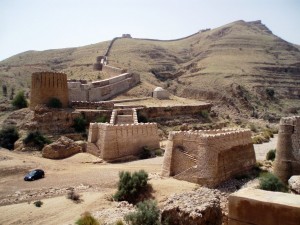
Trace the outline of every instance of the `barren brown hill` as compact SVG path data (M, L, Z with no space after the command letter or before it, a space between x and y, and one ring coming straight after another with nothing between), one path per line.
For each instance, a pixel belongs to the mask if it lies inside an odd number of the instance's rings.
M188 37L180 39L167 41L130 38L118 38L114 43L109 53L109 65L121 67L140 74L142 81L141 85L128 92L127 95L138 96L149 96L154 86L163 86L176 95L189 98L209 100L213 101L228 109L233 114L245 115L268 119L274 115L278 117L283 113L300 111L300 55L299 46L287 42L276 36L263 24L259 21L251 22L237 21L212 30L204 30ZM1 83L16 89L28 89L30 85L29 79L32 72L47 70L53 70L67 73L69 78L93 79L105 78L106 74L94 70L92 65L96 60L96 56L105 54L110 42L108 41L83 47L42 51L28 51L9 58L0 63L0 75Z

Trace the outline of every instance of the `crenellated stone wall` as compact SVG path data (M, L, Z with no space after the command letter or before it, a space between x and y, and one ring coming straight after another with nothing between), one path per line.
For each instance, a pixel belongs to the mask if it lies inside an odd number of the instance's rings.
M69 102L78 101L88 101L93 102L106 100L121 93L128 90L133 87L140 82L140 76L137 74L133 74L125 73L120 75L107 79L99 81L95 81L91 83L83 83L79 81L72 82L68 82L69 96Z
M99 152L95 152L95 148L91 153L101 157L102 159L107 160L113 160L127 156L134 155L139 155L139 154L144 146L155 149L155 148L159 148L159 141L157 125L156 123L148 123L144 124L142 123L138 124L114 125L106 123L91 123L89 128L88 143L94 143L97 147Z
M287 183L289 178L294 175L300 175L300 116L295 116L293 117L289 117L281 118L279 126L278 138L276 152L276 156L274 164L274 172L283 182Z
M173 176L176 178L208 186L213 187L226 180L234 176L242 173L252 168L256 162L255 154L251 138L251 131L249 130L224 129L224 130L197 131L175 132L171 132L168 139L167 148L164 156L164 160L162 168L162 176Z
M127 70L125 69L123 69L107 65L103 65L102 67L102 71L106 73L111 77L119 75L127 72Z
M31 80L30 109L34 109L37 105L43 104L47 104L51 98L56 98L60 100L64 108L68 107L68 98L69 98L68 94L67 75L63 73L49 72L37 72L32 74Z

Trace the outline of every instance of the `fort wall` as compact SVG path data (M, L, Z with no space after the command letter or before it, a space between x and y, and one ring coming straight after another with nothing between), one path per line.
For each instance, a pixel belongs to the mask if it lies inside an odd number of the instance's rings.
M37 105L42 104L47 104L51 98L56 98L60 100L62 104L62 107L68 107L68 98L69 98L68 94L67 75L63 73L49 72L38 72L32 74L31 81L30 109L34 109Z
M103 65L102 67L102 71L106 73L111 77L116 76L120 74L126 73L128 71L125 69L123 69L107 65Z
M69 96L69 102L80 101L88 101L93 102L106 100L115 96L133 87L140 82L140 76L136 74L125 73L114 77L100 81L96 81L88 84L83 83L79 81L72 82L68 82Z
M70 106L76 109L100 109L113 110L114 107L114 103L113 102L105 101L96 102L78 101L74 101L70 103Z
M117 125L113 125L106 123L91 123L89 129L88 142L94 143L98 147L99 151L97 154L104 160L114 160L123 157L133 155L138 155L141 151L144 146L155 149L155 148L159 148L159 141L157 125L156 123L136 124Z
M294 175L300 175L300 116L295 116L293 117L289 117L281 118L279 126L278 138L276 150L276 156L274 164L274 172L283 182L287 183L289 178Z
M162 176L174 176L188 181L193 180L202 185L215 186L229 178L244 172L252 168L256 162L254 150L251 138L251 130L237 130L227 129L225 130L202 131L172 132L169 135L168 142L163 164L162 171ZM193 177L184 171L190 170L194 167ZM184 176L180 176L181 172L185 174ZM195 178L195 171L197 176Z

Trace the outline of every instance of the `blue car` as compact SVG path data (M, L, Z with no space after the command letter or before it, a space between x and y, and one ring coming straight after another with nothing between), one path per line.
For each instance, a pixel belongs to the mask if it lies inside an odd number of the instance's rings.
M44 177L45 175L44 171L40 169L35 169L37 170L34 170L30 172L27 174L26 175L24 178L25 181L31 181L39 179Z

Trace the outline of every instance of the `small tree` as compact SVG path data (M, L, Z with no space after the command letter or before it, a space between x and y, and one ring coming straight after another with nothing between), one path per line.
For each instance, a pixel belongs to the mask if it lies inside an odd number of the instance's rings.
M27 101L24 94L24 91L20 91L15 97L12 102L12 105L17 108L19 109L24 108L26 108L28 105Z
M143 170L139 170L141 171L135 172L132 175L130 172L126 171L126 172L122 171L119 175L118 190L113 196L113 198L117 201L122 201L124 200L130 202L135 202L138 197L142 192L146 188L148 179L148 174Z
M159 216L160 212L156 202L151 200L146 200L148 201L141 202L137 204L137 210L138 211L127 214L124 218L126 222L130 225L160 225Z
M0 146L7 149L12 150L14 147L14 143L18 140L19 136L17 129L15 127L9 126L11 127L2 128L4 129L0 130Z
M267 88L266 91L267 96L271 99L274 99L275 93L274 89L270 88Z
M62 108L62 104L60 100L57 98L54 97L52 98L48 101L47 106L50 108Z

